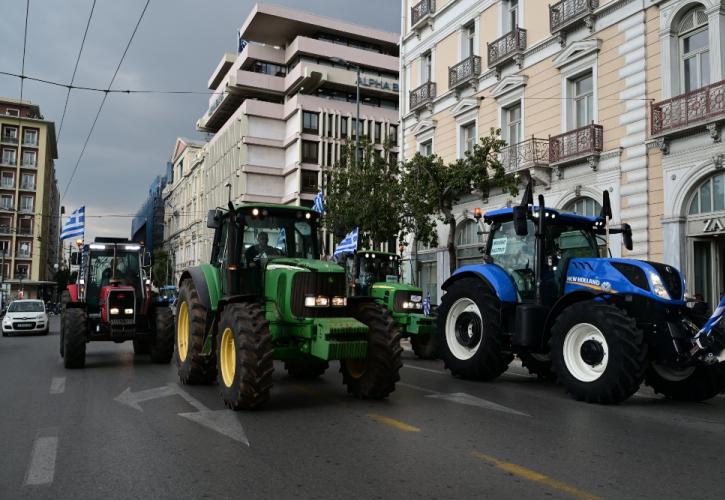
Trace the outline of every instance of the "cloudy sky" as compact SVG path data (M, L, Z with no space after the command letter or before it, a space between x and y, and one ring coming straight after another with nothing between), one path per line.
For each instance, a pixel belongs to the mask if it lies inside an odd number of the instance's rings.
M207 109L208 95L110 94L77 172L62 203L68 212L85 204L87 215L87 238L99 235L130 235L131 218L98 215L135 213L147 197L148 187L155 176L164 173L176 136L202 138L195 130L195 122ZM237 31L255 3L251 0L152 0L112 88L122 89L152 89L205 91L208 79L224 52L235 52ZM30 0L25 67L27 76L66 83L70 81L93 0ZM107 87L146 0L97 0L86 42L75 79L75 85L100 88ZM272 2L393 32L399 32L401 2L393 0L276 0ZM71 95L59 141L59 157L56 164L59 189L64 192L103 95L74 89ZM20 74L21 70L26 0L0 0L2 11L0 18L0 71ZM46 119L60 124L67 89L26 80L22 97L39 105ZM20 98L20 79L0 75L0 97Z

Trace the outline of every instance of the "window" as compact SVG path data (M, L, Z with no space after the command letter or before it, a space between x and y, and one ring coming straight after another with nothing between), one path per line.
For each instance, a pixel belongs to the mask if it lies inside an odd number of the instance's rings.
M312 133L318 134L319 130L319 126L318 122L319 118L319 114L305 111L303 111L303 132Z
M480 244L483 242L482 235L478 235L479 229L477 222L471 219L467 219L458 226L456 237L456 246Z
M582 197L569 202L563 209L564 212L572 212L580 215L594 217L599 216L601 211L601 205L594 199L586 197Z
M12 221L10 217L0 217L0 233L3 234L10 234L11 232Z
M6 115L10 116L19 117L20 115L19 110L14 108L6 108Z
M432 81L432 55L430 51L425 53L421 57L421 82L424 84Z
M375 136L374 140L375 144L381 144L382 140L382 123L378 122L374 122L374 136Z
M471 22L463 28L463 32L461 52L462 59L465 59L476 54L476 44L475 39L476 33L475 22Z
M0 182L0 186L3 188L13 188L14 186L14 174L11 172L2 172L2 174Z
M255 61L250 68L250 72L261 73L281 77L286 76L286 67L270 63Z
M586 126L594 121L593 108L593 83L592 72L586 74L571 80L570 81L572 96L573 107L572 111L573 117L572 123L574 129Z
M519 24L519 11L518 13L519 4L518 0L508 0L506 3L505 17L504 22L504 30L507 32L513 31Z
M504 138L510 146L517 144L521 141L522 132L521 113L521 107L520 102L504 109L504 126L503 128Z
M703 214L713 212L721 211L725 210L725 174L721 173L709 178L699 186L696 190L690 203L688 214L691 215Z
M398 162L398 153L396 152L389 152L389 162L392 166L392 164L397 164Z
M178 178L181 179L183 176L183 157L179 162L178 164L179 174Z
M30 216L25 216L19 219L18 235L32 235L33 231L33 220Z
M318 143L311 141L302 141L302 162L309 163L318 163Z
M24 129L23 134L23 144L25 145L38 146L38 131L34 129Z
M4 254L7 255L9 251L9 247L10 243L8 240L0 240L0 254Z
M13 196L11 195L2 194L1 196L0 194L0 208L7 210L12 210L13 208Z
M389 125L389 131L388 135L390 139L391 145L396 146L398 143L398 126L396 125Z
M430 139L429 140L422 142L419 146L419 153L424 156L429 156L433 154L433 141L434 140Z
M17 143L17 139L18 129L15 127L3 127L2 134L2 141Z
M3 149L2 154L2 163L7 165L11 165L16 166L16 149Z
M36 175L32 174L23 173L21 179L21 188L24 189L35 189L35 176Z
M327 122L326 133L327 137L334 137L335 135L334 127L335 121L335 115L329 114L327 116Z
M681 80L684 84L684 92L688 92L709 84L710 80L709 52L707 16L703 7L697 7L686 13L681 20L678 31L680 52L681 56L680 66Z
M305 170L301 170L301 191L307 193L318 193L318 173L315 171Z
M18 242L17 256L20 257L30 257L32 252L31 243L26 241L22 241L24 242Z
M474 121L469 123L461 126L460 131L460 136L461 152L460 156L463 157L466 152L472 152L475 145L477 141L476 132L476 125Z
M21 203L20 206L20 210L25 212L29 212L33 211L34 199L32 196L24 195L23 194L20 198Z
M29 266L26 264L18 264L16 267L15 276L16 278L20 278L27 279L29 276Z
M346 138L348 134L348 118L346 117L341 117L340 120L340 133L342 138Z

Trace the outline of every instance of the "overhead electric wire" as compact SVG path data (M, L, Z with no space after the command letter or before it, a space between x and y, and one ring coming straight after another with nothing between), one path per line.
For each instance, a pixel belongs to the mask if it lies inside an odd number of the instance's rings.
M93 0L79 51L76 59L74 68L70 83L67 88L67 93L60 123L56 139L57 144L59 142L69 101L70 94L73 87L72 87L77 71L83 50L96 3L96 0Z
M84 154L94 129L102 110L108 96L108 91L112 86L134 38L140 24L151 1L147 0L126 46L119 62L108 86L108 88L104 95L85 141L78 159L62 195L61 202L62 202L66 195L75 176L76 172Z
M24 31L24 37L22 54L21 71L22 76L25 72L25 64L26 54L27 40L28 24L29 16L30 0L26 0L26 9ZM25 78L21 76L20 81L20 93L19 104L22 105L23 93L24 82ZM20 140L21 128L21 124L22 114L20 111L18 114L18 137Z

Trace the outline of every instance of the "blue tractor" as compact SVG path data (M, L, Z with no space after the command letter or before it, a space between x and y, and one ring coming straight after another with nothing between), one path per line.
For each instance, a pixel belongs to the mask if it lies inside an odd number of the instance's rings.
M725 357L723 331L716 328L704 344L698 340L707 316L695 313L685 302L684 282L678 270L660 263L609 257L609 234L620 233L626 248L632 250L632 232L628 224L610 228L611 208L608 192L605 191L601 216L593 217L561 212L545 207L543 195L538 196L538 206L534 206L531 187L527 186L521 205L487 212L483 221L491 226L483 264L460 267L442 286L445 291L439 310L437 326L444 363L454 376L477 380L490 380L502 375L516 354L531 373L556 379L575 399L604 404L621 402L636 392L643 381L659 393L673 399L699 401L713 397L725 389Z

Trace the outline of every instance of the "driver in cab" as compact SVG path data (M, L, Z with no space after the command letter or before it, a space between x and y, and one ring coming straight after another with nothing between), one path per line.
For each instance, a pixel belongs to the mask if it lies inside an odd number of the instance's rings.
M282 253L276 248L268 245L268 234L265 232L260 232L257 237L257 243L249 247L245 252L245 259L249 268L256 268L260 267L260 259L271 256L278 256Z

